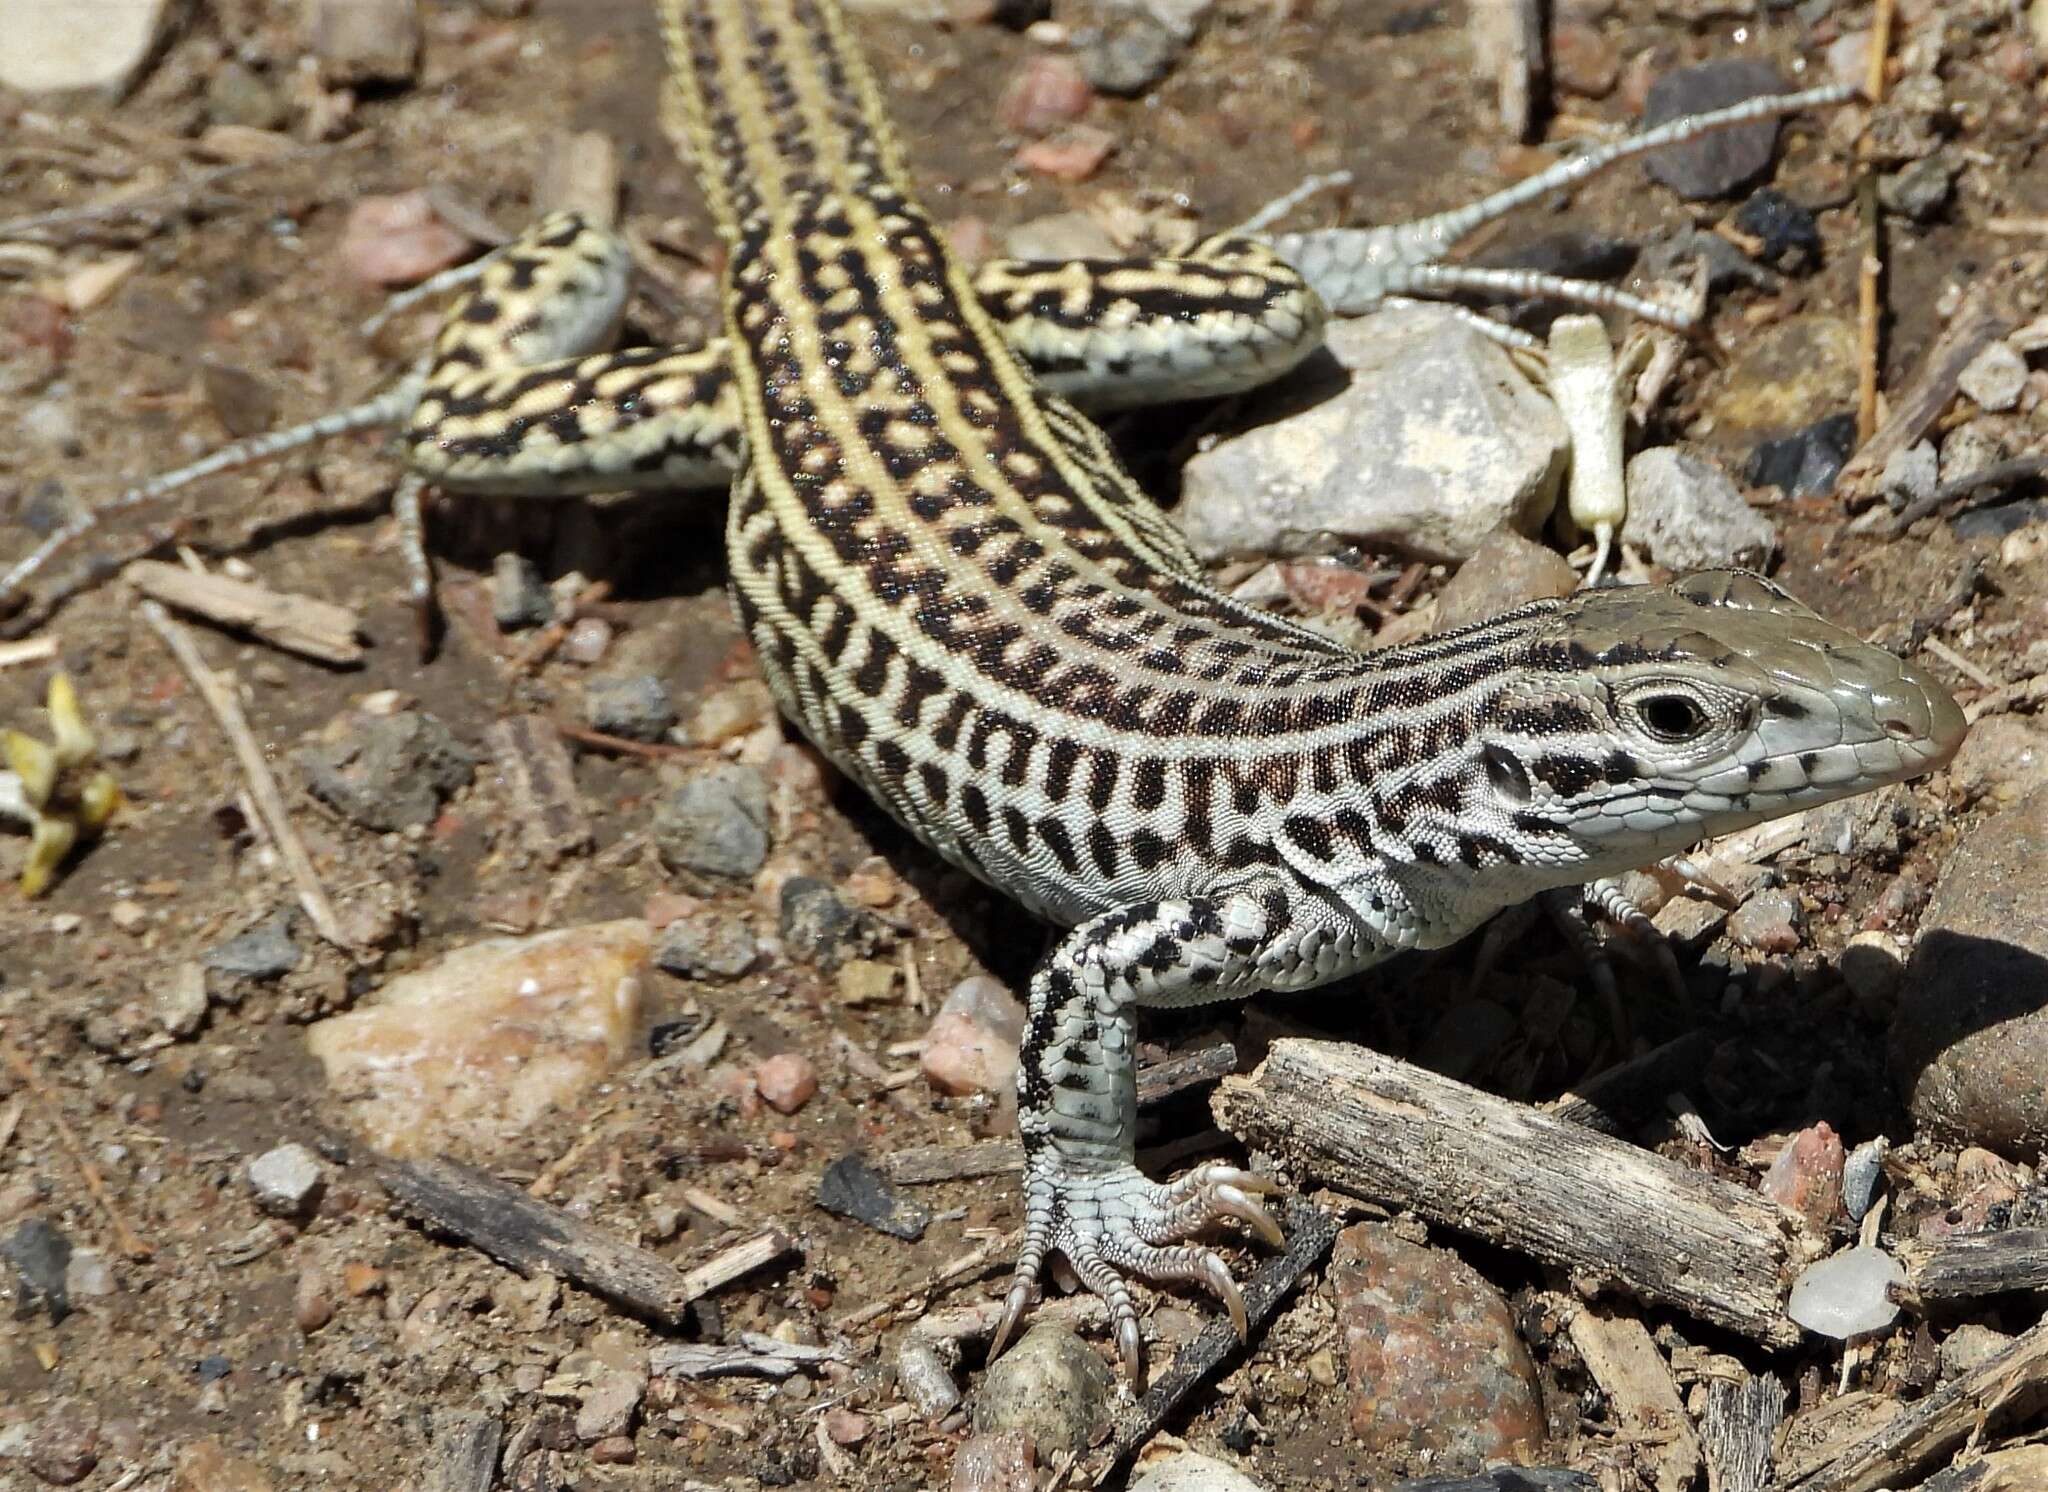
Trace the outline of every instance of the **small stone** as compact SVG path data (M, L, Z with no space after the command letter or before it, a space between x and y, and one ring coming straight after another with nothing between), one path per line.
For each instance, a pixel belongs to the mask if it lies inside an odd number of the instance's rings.
M986 1435L1009 1431L1023 1431L1043 1457L1077 1454L1089 1445L1098 1426L1105 1422L1116 1391L1116 1375L1103 1359L1064 1325L1042 1320L985 1372L973 1404L972 1423L976 1433Z
M1002 1093L1014 1085L1018 1050L1026 1014L1023 1004L998 980L977 974L961 981L951 991L927 1031L919 1065L930 1086L942 1093L958 1096L979 1092Z
M373 1146L387 1155L404 1156L454 1149L490 1155L553 1106L567 1106L629 1053L639 1026L642 977L651 952L652 928L631 919L567 928L526 938L491 939L452 951L427 966L389 980L373 1005L315 1024L307 1032L307 1047L325 1068L329 1088Z
M1366 1453L1424 1460L1436 1472L1469 1472L1499 1458L1524 1463L1541 1453L1547 1438L1536 1372L1504 1300L1479 1274L1454 1255L1407 1241L1382 1224L1358 1224L1340 1233L1329 1271L1346 1358L1350 1426Z
M275 1216L298 1219L308 1217L317 1206L326 1183L325 1170L318 1156L302 1144L290 1143L276 1147L253 1160L248 1166L248 1178L260 1209Z
M1117 257L1122 251L1098 218L1088 212L1070 211L1045 215L1020 224L1006 232L1003 239L1003 249L1010 257L1053 261Z
M1131 1479L1126 1492L1265 1492L1261 1485L1225 1462L1187 1450L1179 1450L1146 1462Z
M1884 1175L1884 1160L1889 1151L1889 1141L1883 1136L1878 1136L1857 1147L1846 1156L1842 1169L1841 1189L1843 1209L1851 1223L1860 1225L1874 1203Z
M669 924L654 954L656 964L666 971L690 979L730 979L745 973L757 959L758 947L753 934L743 922L731 917L702 912Z
M590 1446L589 1452L590 1458L594 1463L604 1465L633 1465L638 1457L635 1442L627 1436L615 1436L601 1440Z
M1941 443L1939 466L1942 483L1952 484L1966 480L2003 462L2015 454L2015 444L2027 440L2015 430L2016 421L2006 417L1986 413L1948 430ZM1958 525L1977 514L1965 513L1955 521ZM2007 504L2009 508L2023 504Z
M2007 342L1993 341L1977 354L1959 376L1959 388L1983 410L2002 413L2015 407L2027 385L2028 371L2025 360Z
M1673 447L1663 446L1643 450L1630 460L1626 470L1627 514L1624 533L1629 540L1642 546L1654 562L1677 572L1733 566L1761 569L1778 547L1778 534L1768 519L1749 506L1732 480L1711 459Z
M896 1189L872 1164L859 1154L850 1154L829 1165L821 1176L817 1193L817 1204L827 1212L854 1220L891 1236L913 1242L921 1238L931 1219L930 1209Z
M132 934L140 932L147 924L148 912L140 903L126 898L114 901L108 911L109 919L118 930Z
M196 961L186 960L174 965L157 986L153 995L152 1012L157 1022L167 1034L178 1040L194 1035L203 1023L208 1009L209 999L204 966Z
M175 1453L171 1492L272 1492L273 1484L267 1474L255 1462L231 1454L217 1437L208 1436L186 1441Z
M438 814L443 800L470 783L478 760L477 754L456 740L438 718L420 711L406 710L381 718L348 711L326 726L319 741L293 753L313 793L359 826L381 832L430 824Z
M769 796L767 782L756 769L736 763L719 763L700 771L658 801L652 816L651 834L662 861L672 870L739 879L751 878L765 862L769 847Z
M998 117L1006 129L1037 137L1084 116L1093 101L1093 92L1080 65L1072 57L1041 52L1032 56L1006 89L998 105Z
M1140 5L1114 3L1101 3L1093 24L1076 27L1071 39L1088 82L1103 93L1116 97L1136 97L1163 80L1186 49L1189 38Z
M700 704L688 727L690 743L716 749L731 740L751 734L775 718L776 708L773 698L765 683L756 678L733 682L713 691Z
M59 1405L38 1424L29 1441L25 1458L30 1470L44 1482L57 1486L72 1486L84 1481L100 1463L100 1444L97 1415L81 1405Z
M1821 236L1815 214L1770 186L1754 191L1735 214L1735 228L1762 243L1759 258L1764 262L1785 270L1812 266L1820 260Z
M1332 325L1325 343L1337 370L1320 357L1282 383L1299 399L1329 393L1297 414L1226 438L1188 462L1175 518L1200 556L1299 555L1348 546L1396 550L1430 561L1464 561L1499 526L1533 534L1550 515L1564 467L1567 435L1553 405L1530 385L1501 348L1448 308L1414 305Z
M23 1315L40 1307L47 1312L52 1325L60 1324L71 1311L66 1276L73 1250L71 1242L55 1225L40 1217L31 1216L0 1241L0 1260L10 1266L17 1282L16 1310Z
M818 1080L814 1065L804 1056L794 1053L782 1053L764 1059L755 1069L754 1082L763 1102L778 1112L787 1115L794 1114L804 1107L817 1092Z
M632 1372L609 1369L601 1372L595 1382L583 1393L575 1418L575 1430L578 1440L587 1445L611 1438L629 1435L638 1417L648 1386L646 1377Z
M1717 440L1732 443L1771 440L1830 419L1853 407L1857 385L1858 352L1854 326L1847 317L1808 311L1748 332L1733 350L1727 372L1708 387L1706 411ZM1744 479L1758 486L1782 479L1750 476ZM1800 471L1796 452L1791 474Z
M1566 560L1549 547L1505 527L1490 532L1437 596L1436 631L1443 632L1494 617L1530 601L1566 596L1578 587L1579 577Z
M101 1299L117 1294L119 1286L106 1255L92 1249L74 1249L65 1269L65 1293L69 1300Z
M874 960L856 959L844 963L837 972L835 979L839 1001L848 1007L861 1008L888 1003L894 1000L899 971L894 965Z
M1818 1236L1824 1237L1841 1204L1845 1149L1839 1136L1823 1121L1790 1137L1762 1178L1760 1190L1781 1206L1801 1215Z
M1714 131L1698 139L1655 152L1643 162L1649 175L1691 201L1732 195L1768 171L1775 152L1779 120L1768 118L1745 125ZM1727 60L1682 67L1659 78L1649 89L1641 128L1647 130L1681 117L1733 105L1758 96L1786 92L1786 84L1773 66L1754 60Z
M1549 60L1554 81L1564 90L1588 98L1605 98L1613 91L1619 79L1620 57L1614 45L1599 28L1580 20L1564 18L1556 21L1552 28Z
M335 1304L326 1269L310 1265L301 1271L295 1283L293 1299L294 1322L303 1334L312 1335L333 1319Z
M1825 495L1833 491L1835 480L1855 446L1856 427L1854 414L1841 414L1825 418L1781 439L1768 440L1755 447L1743 476L1751 486L1777 486L1789 497Z
M1928 499L1938 487L1939 465L1937 453L1931 441L1921 440L1908 447L1897 450L1888 458L1880 476L1880 488L1895 509Z
M784 882L780 892L780 935L786 954L797 962L814 964L830 974L847 958L869 956L882 946L881 925L871 914L848 903L833 887L811 877L795 876Z
M1967 1374L2007 1349L2014 1339L2008 1335L1978 1323L1966 1323L1957 1327L1942 1342L1939 1349L1942 1378L1951 1379Z
M1877 184L1879 202L1885 210L1905 216L1916 222L1928 222L1937 217L1948 202L1953 190L1955 168L1945 153L1940 151L1909 162L1898 170L1880 175Z
M611 624L602 617L586 616L577 619L572 625L560 648L560 654L565 661L587 666L595 664L602 660L612 641L613 631Z
M1048 138L1028 143L1015 154L1015 164L1020 169L1068 182L1085 181L1095 174L1117 147L1118 137L1106 130L1089 125L1069 125Z
M1036 1492L1034 1447L1030 1437L1020 1430L969 1435L954 1455L950 1492Z
M1759 891L1732 913L1728 921L1728 933L1743 947L1765 953L1788 954L1799 949L1804 921L1804 909L1797 894L1784 890Z
M1840 1340L1886 1328L1898 1317L1900 1307L1888 1295L1892 1287L1905 1285L1905 1271L1896 1259L1877 1247L1852 1247L1805 1268L1794 1282L1786 1304L1786 1314L1797 1324L1816 1334Z
M594 678L584 685L585 718L594 730L636 741L660 741L681 719L662 681L652 674L638 674L620 677Z
M493 562L492 601L494 619L501 628L515 630L545 624L554 617L554 598L533 561L514 551L498 553Z
M375 289L415 284L461 261L472 250L472 239L440 218L429 195L424 190L358 200L350 210L337 250L342 270L352 281Z
M1840 956L1839 971L1845 984L1857 998L1872 1005L1888 1009L1896 999L1902 984L1906 959L1905 949L1896 935L1882 930L1867 930L1854 934Z
M417 0L308 0L306 19L310 51L319 59L323 78L333 86L353 86L365 83L403 83L411 80L417 67L422 35Z
M112 95L124 92L152 58L172 7L168 0L96 0L91 4L64 4L46 0L0 0L0 86L30 94L53 94L92 90Z
M274 980L296 968L302 955L292 936L296 914L289 909L280 907L250 929L208 949L201 955L204 966L227 976L258 981Z

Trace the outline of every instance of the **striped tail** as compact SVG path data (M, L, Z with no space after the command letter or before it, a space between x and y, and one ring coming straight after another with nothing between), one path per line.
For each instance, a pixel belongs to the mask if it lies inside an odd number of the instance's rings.
M868 68L846 26L837 0L656 0L672 75L681 97L685 133L713 214L729 237L746 224L777 220L824 194L910 196L910 184Z

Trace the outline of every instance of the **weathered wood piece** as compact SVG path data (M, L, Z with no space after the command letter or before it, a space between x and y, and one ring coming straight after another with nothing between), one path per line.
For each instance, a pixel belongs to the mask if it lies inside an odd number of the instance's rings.
M2008 1348L1913 1404L1869 1434L1860 1437L1820 1465L1797 1477L1772 1483L1773 1492L1876 1492L1879 1488L1901 1486L1930 1471L1963 1442L2002 1421L2024 1419L2048 1406L2048 1321L2017 1338Z
M1218 1122L1248 1144L1274 1153L1291 1169L1358 1196L1414 1209L1433 1221L1605 1281L1773 1346L1793 1346L1801 1335L1782 1309L1792 1273L1819 1251L1796 1219L1754 1192L1517 1103L1503 1100L1364 1048L1296 1039L1276 1040L1265 1062L1250 1077L1226 1079L1212 1103Z
M427 1485L431 1492L489 1492L495 1482L503 1436L503 1421L496 1415L480 1411L461 1411L435 1415L433 1456Z
M545 716L526 714L502 718L486 730L485 741L508 795L510 810L523 841L542 863L551 865L590 846L593 835L574 776L573 765L556 724Z
M1136 1078L1138 1106L1142 1108L1154 1105L1183 1090L1215 1082L1235 1071L1237 1063L1236 1049L1230 1042L1221 1042L1177 1054L1140 1068Z
M1914 1492L2039 1492L2048 1486L2048 1445L2035 1444L1996 1451L1982 1458L1938 1473Z
M1788 1395L1783 1382L1768 1374L1747 1376L1739 1383L1718 1379L1709 1385L1699 1436L1709 1474L1709 1492L1762 1492L1772 1476L1775 1433L1784 1416Z
M272 646L336 666L360 666L365 652L357 637L361 618L350 608L306 596L282 593L254 583L153 560L137 560L122 570L123 578L142 593L178 609L251 634Z
M1906 1291L1918 1301L1971 1299L2016 1291L2048 1289L2048 1228L2031 1228L1953 1237L1936 1243L1906 1242L1897 1251L1907 1273Z
M1837 477L1836 492L1853 506L1862 506L1876 495L1878 481L1891 458L1919 440L1954 400L1962 372L1984 347L2013 329L2015 318L2000 307L1990 290L1979 286L1951 318L1908 386L1890 401L1889 418L1854 455Z
M404 1210L432 1227L448 1232L527 1277L540 1270L559 1275L640 1315L668 1326L682 1326L691 1301L796 1248L792 1241L773 1228L684 1273L664 1259L480 1171L446 1160L380 1162L375 1169L381 1183Z
M965 1144L909 1147L880 1158L879 1167L890 1182L900 1185L918 1185L1020 1172L1024 1166L1022 1142L1008 1139L991 1139Z
M1638 1465L1656 1492L1688 1492L1701 1463L1702 1448L1669 1367L1640 1320L1625 1316L1606 1317L1584 1308L1573 1315L1566 1329L1590 1375L1605 1393L1620 1432L1638 1447Z

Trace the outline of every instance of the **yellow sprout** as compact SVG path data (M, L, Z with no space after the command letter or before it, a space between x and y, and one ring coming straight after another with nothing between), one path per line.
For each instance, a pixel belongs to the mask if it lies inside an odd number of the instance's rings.
M120 790L109 773L96 765L97 742L80 709L76 691L67 674L54 674L46 694L54 741L49 745L19 730L0 731L0 751L20 784L21 805L31 830L30 852L20 877L24 895L37 897L51 885L58 868L81 838L98 833L111 818L121 802Z

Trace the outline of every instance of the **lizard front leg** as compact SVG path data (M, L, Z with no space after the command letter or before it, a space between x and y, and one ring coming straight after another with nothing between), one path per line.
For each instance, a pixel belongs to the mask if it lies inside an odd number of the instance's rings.
M1142 1336L1125 1275L1199 1283L1221 1298L1242 1335L1245 1310L1231 1274L1217 1253L1186 1241L1216 1219L1234 1218L1274 1245L1283 1241L1280 1229L1255 1197L1275 1190L1273 1183L1236 1167L1208 1163L1168 1183L1152 1183L1135 1166L1134 1007L1182 1005L1236 997L1293 981L1308 952L1293 924L1286 893L1276 890L1210 899L1168 900L1125 907L1083 924L1062 940L1033 975L1018 1074L1019 1124L1025 1150L1025 1236L993 1350L999 1352L1027 1306L1048 1253L1057 1250L1107 1306L1120 1354L1134 1381L1142 1371Z

